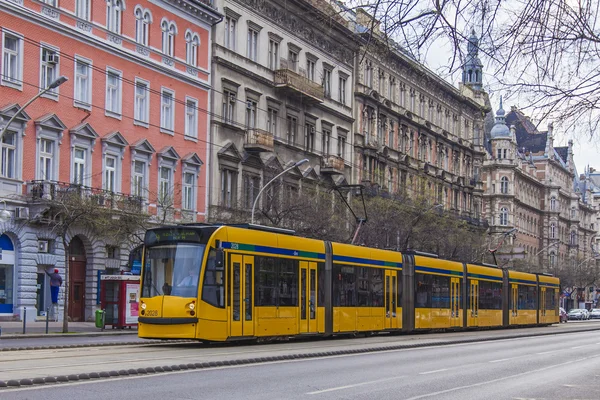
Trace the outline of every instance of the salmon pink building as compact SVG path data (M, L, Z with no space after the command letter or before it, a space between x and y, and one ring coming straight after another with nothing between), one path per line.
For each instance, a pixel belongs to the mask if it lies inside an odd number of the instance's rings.
M82 189L103 205L118 199L135 203L159 223L176 221L203 222L206 212L206 168L210 98L210 55L211 27L222 19L210 0L0 0L1 51L0 66L0 129L1 135L0 208L11 214L0 226L0 319L22 318L23 308L27 307L27 318L42 314L49 305L49 287L45 271L56 267L64 275L64 248L49 225L40 220L36 199L50 199L65 190ZM84 225L69 231L69 303L64 308L73 320L89 320L97 306L97 290L99 273L123 270L130 249L124 244L111 242L111 238L95 237ZM20 112L21 107L62 76L69 80L43 94Z

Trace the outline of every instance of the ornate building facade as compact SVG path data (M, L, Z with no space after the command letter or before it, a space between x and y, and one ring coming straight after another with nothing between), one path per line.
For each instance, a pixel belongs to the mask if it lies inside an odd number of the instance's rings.
M298 0L284 2L237 0L220 0L216 3L225 16L223 23L217 25L213 42L213 117L211 122L209 166L210 174L209 199L211 219L227 220L233 210L241 210L248 215L262 186L279 173L303 159L309 160L280 178L285 191L291 199L306 185L315 186L322 182L333 186L350 180L353 161L351 132L354 119L352 113L354 71L355 41L343 18L328 18L331 11L327 2L309 2ZM258 210L270 211L266 199L275 197L275 193L267 193L259 199Z
M478 58L478 42L474 33L469 42L467 62L464 66L463 81L457 89L411 58L396 44L386 42L376 27L374 37L369 38L368 27L374 25L370 15L359 9L355 15L356 31L363 39L356 66L354 145L355 165L353 176L356 183L367 183L391 194L403 193L413 198L423 196L434 203L442 204L445 210L478 222L481 216L482 194L481 170L483 159L483 118L488 96L482 90L482 65Z
M596 240L598 212L591 195L582 189L575 169L572 141L565 147L554 147L553 125L549 124L547 132L539 132L527 117L515 107L506 116L501 101L494 125L489 134L488 154L484 163L484 213L490 224L490 234L500 237L509 232L514 232L515 237L508 241L509 245L499 250L500 258L505 257L504 265L510 265L511 259L522 259L551 273L556 273L558 267L568 265L574 266L595 262L596 252L593 247Z

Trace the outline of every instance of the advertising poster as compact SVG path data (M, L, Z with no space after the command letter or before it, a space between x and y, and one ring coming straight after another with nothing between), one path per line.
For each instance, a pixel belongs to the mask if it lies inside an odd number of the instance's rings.
M139 304L137 300L137 293L139 288L139 284L126 284L126 301L125 320L125 324L137 324L138 320L138 308Z

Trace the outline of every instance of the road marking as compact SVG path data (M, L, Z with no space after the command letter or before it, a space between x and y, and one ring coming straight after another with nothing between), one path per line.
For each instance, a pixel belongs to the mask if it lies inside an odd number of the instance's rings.
M596 358L600 357L600 354L596 354L596 355L585 357L578 359L572 360L557 364L552 365L538 369L536 369L517 374L507 376L483 382L480 382L470 385L459 386L454 388L449 389L425 394L409 398L404 400L417 400L430 397L438 396L456 391L485 385L503 381L520 377L534 373L541 372L563 366L584 361L589 359Z
M503 359L500 359L489 361L489 363L494 363L508 361L514 359L512 358L507 358Z
M350 385L342 386L316 391L305 393L308 395L312 395L325 393L334 391L343 390L351 388L363 386L373 384L404 378L404 376L398 376L394 377L358 383Z
M537 355L541 355L550 354L563 351L562 349L560 350L555 350L551 351L541 352L536 353Z
M583 348L588 346L574 346L576 347L571 347L571 349L578 349Z
M421 375L431 374L441 372L449 370L447 369L438 369L440 370L436 370L424 372L418 373Z

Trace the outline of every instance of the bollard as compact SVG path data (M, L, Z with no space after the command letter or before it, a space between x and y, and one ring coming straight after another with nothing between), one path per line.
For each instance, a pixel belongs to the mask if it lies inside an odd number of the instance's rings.
M48 334L49 326L49 308L47 308L46 311L46 318L45 333Z
M24 307L23 310L23 334L27 333L26 332L26 307Z

